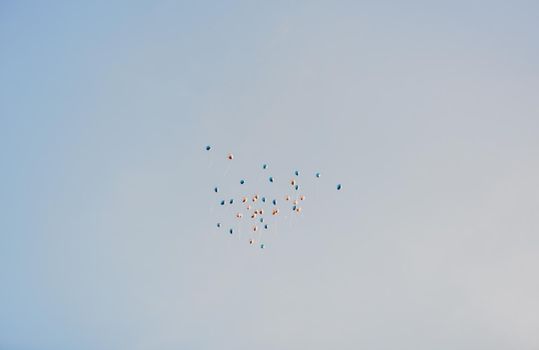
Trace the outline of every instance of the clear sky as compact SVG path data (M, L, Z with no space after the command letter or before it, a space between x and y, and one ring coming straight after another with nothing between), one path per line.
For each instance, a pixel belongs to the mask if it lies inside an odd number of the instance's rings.
M48 1L8 1L0 1L0 348L17 350L110 349L262 349L442 349L539 349L539 90L539 4L535 1L190 1ZM304 211L302 221L273 235L263 251L215 229L211 189L223 171L218 162L209 168L204 146L209 143L224 155L230 151L237 155L236 172L247 174L266 162L281 174L296 168L325 173L318 201ZM344 189L337 193L333 186L342 181Z

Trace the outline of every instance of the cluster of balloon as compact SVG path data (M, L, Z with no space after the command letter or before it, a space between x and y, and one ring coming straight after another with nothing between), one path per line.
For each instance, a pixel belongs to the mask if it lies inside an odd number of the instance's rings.
M222 229L230 235L236 234L241 234L243 228L247 228L249 232L247 241L250 245L257 246L261 249L265 249L266 245L263 241L262 236L262 232L266 232L271 230L272 226L276 226L281 218L287 218L293 215L301 215L303 205L307 200L307 196L303 193L300 184L300 171L296 170L290 173L291 177L289 181L279 181L270 173L268 164L264 163L259 169L262 176L272 188L265 193L254 191L256 193L234 193L234 197L230 198L218 198L217 203L224 208L226 206L234 208L233 212L234 224L226 225L222 222L216 222L217 229ZM235 158L233 153L228 153L224 158L229 162L233 162ZM311 177L317 181L321 178L321 172L316 172ZM220 186L214 186L212 191L218 195L221 193ZM240 178L238 182L243 188L247 181L246 179ZM209 152L213 151L213 146L207 145L204 149ZM340 183L336 185L337 192L343 188ZM284 184L288 185L284 189L278 186ZM284 216L282 210L286 213Z

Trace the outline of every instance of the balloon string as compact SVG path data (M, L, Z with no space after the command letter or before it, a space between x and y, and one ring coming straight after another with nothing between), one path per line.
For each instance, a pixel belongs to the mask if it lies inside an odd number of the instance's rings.
M224 178L225 178L229 171L231 167L231 164L229 163L226 169L225 170L225 171L222 176Z
M207 159L208 169L211 169L213 166L213 157L211 153L208 153Z
M209 215L212 215L214 213L215 207L215 203L213 203L213 199L212 198L212 203L209 207Z
M262 181L263 177L257 177L257 179L256 179L254 184L254 188L260 188L262 187L260 182ZM263 195L261 192L260 196L262 197Z
M265 230L264 227L265 223L261 223L263 224L261 228L260 226L259 238L258 239L260 244L263 244L262 240L263 230Z
M283 228L291 229L290 228L290 219L289 221L290 214L286 214L284 217L283 222L284 220Z

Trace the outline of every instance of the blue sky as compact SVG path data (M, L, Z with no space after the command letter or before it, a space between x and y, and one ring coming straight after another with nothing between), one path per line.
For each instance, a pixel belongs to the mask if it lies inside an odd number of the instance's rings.
M210 2L29 2L2 1L0 9L0 349L326 349L333 346L342 349L536 349L539 345L539 241L538 237L539 179L539 48L538 5L533 1L359 2L334 1ZM271 236L263 252L216 230L212 187L222 179L223 161L209 167L204 145L215 145L215 158L233 151L237 159L231 174L252 176L262 163L269 163L274 174L286 174L296 167L311 174L318 169L325 174L315 202L304 211L301 221ZM335 183L343 182L343 191L336 193Z

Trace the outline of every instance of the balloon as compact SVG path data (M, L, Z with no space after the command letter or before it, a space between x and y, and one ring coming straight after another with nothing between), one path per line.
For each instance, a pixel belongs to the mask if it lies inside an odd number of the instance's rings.
M277 182L274 176L270 176L268 163L257 164L264 171L258 174L259 178L253 177L248 173L240 173L225 183L234 186L227 188L224 183L217 179L213 182L214 188L210 182L202 191L212 190L217 194L208 196L216 201L212 208L218 203L223 206L221 214L225 214L223 218L219 217L213 220L218 229L223 228L224 232L241 236L242 231L254 232L246 238L250 244L258 245L262 250L265 246L257 236L257 232L269 229L269 225L276 221L276 227L280 227L279 222L286 219L290 216L290 208L298 214L302 212L300 205L310 194L310 183L305 184L299 177L300 173L299 168L290 172L285 172L282 181ZM213 151L213 145L204 145L206 151L219 152L218 157L224 156L230 161L235 159L234 153L223 153L220 147ZM320 182L321 172L315 170L314 174L309 169L305 176L315 175L315 182ZM277 207L277 198L289 203L282 207L284 211L281 216L279 207ZM241 219L237 224L231 224L227 230L226 226L231 217L233 221ZM229 172L230 166L237 163L228 163L227 169L224 173L223 177ZM264 182L264 178L269 180L271 189L268 189ZM342 190L342 185L338 182L335 186L337 191ZM288 186L285 179L292 173ZM300 195L299 188L300 180L302 184L302 190ZM245 177L250 177L247 185ZM240 164L244 160L240 155ZM222 159L222 164L226 164L226 160ZM274 232L273 227L272 230L264 233ZM310 196L309 203L313 200ZM298 216L298 221L303 220ZM236 187L239 181L240 187ZM275 172L278 178L279 173ZM226 206L227 202L231 207Z

